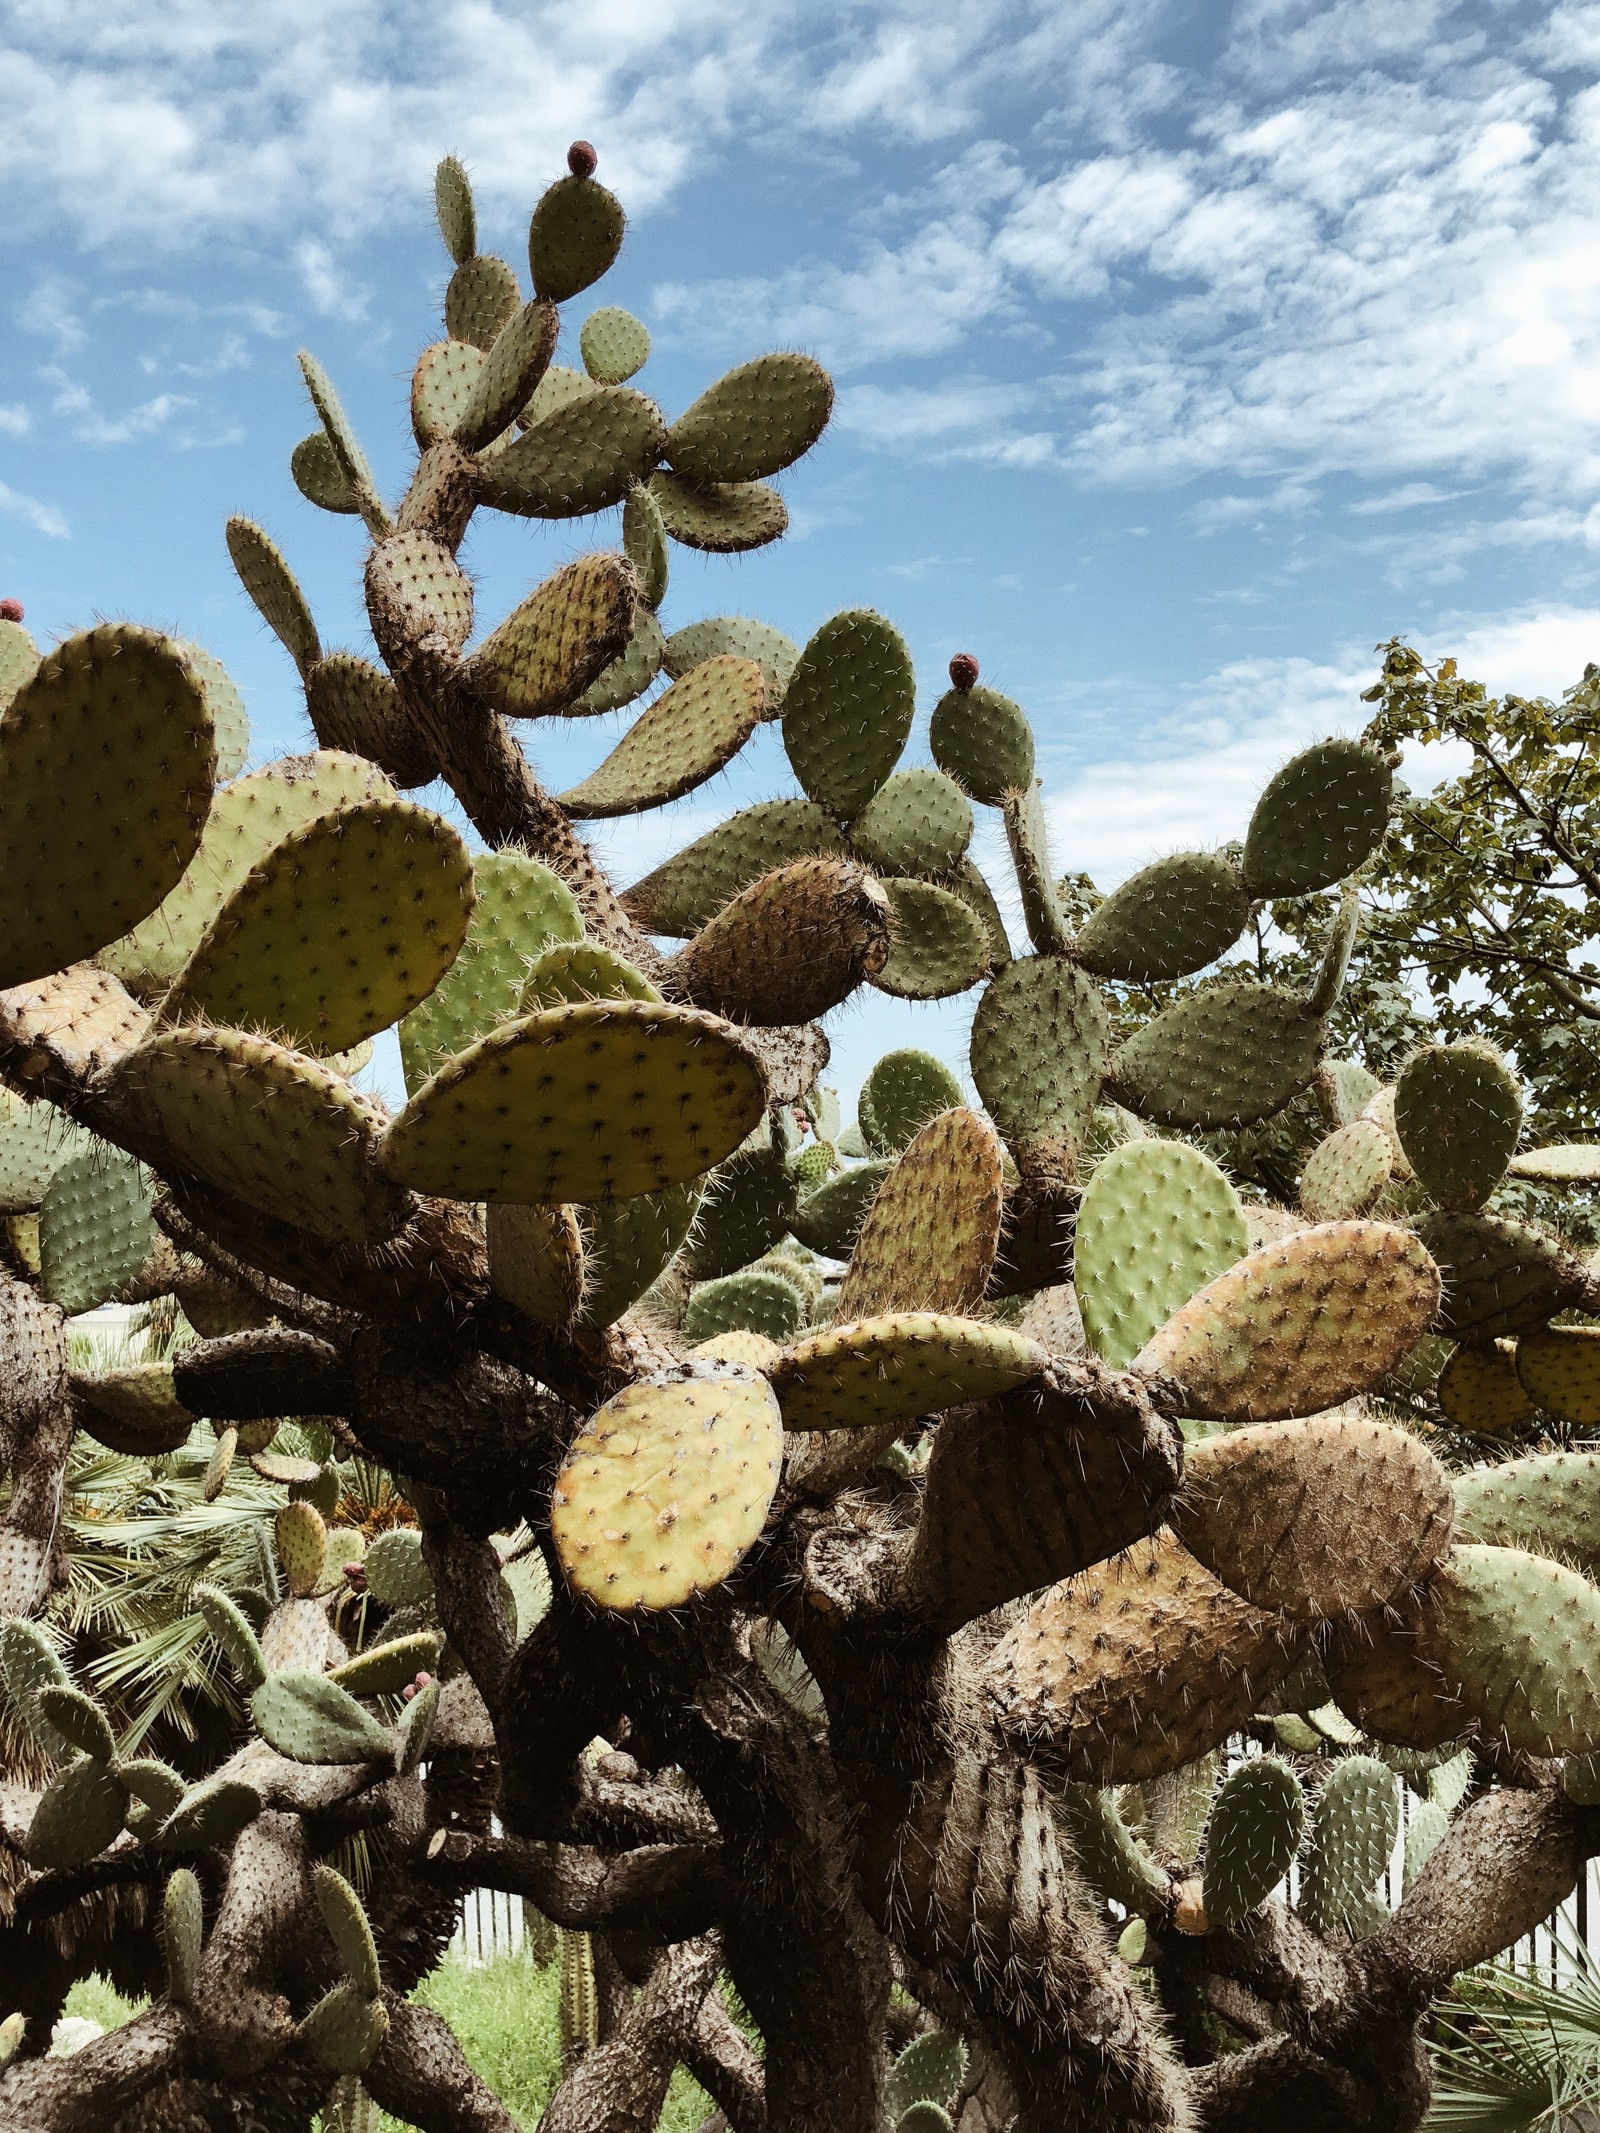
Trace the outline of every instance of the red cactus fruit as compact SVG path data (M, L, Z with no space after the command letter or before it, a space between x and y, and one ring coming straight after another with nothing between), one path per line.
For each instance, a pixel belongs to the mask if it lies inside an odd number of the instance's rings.
M22 602L14 598L0 598L0 619L19 624L24 620L24 608Z
M977 659L969 653L959 653L952 658L949 664L949 673L952 684L958 691L966 692L972 689L978 681L980 669Z
M593 176L599 158L595 149L588 141L580 140L572 143L568 151L567 160L569 170L575 177L586 178Z

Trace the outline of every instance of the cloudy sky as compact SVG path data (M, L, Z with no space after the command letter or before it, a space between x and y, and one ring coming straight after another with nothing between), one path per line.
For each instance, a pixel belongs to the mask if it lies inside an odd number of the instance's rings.
M46 638L105 614L156 621L209 644L245 687L263 757L304 737L289 667L234 585L220 538L226 513L246 509L278 537L312 589L327 642L362 643L356 533L299 500L286 457L309 424L292 356L311 345L335 376L385 483L404 484L408 370L436 327L447 263L431 224L431 168L453 149L475 176L483 244L523 261L527 212L576 134L591 138L633 224L622 261L596 298L636 309L657 340L643 384L676 411L728 364L773 345L813 349L839 379L834 428L785 485L795 532L759 558L678 558L664 619L754 611L802 638L841 606L875 605L905 630L930 704L952 651L966 649L1035 716L1061 860L1111 882L1154 851L1238 834L1262 779L1301 739L1359 725L1373 642L1399 632L1499 686L1556 692L1600 647L1600 6L1422 0L1244 0L1200 9L1174 0L764 0L519 0L8 0L1 6L0 581ZM501 523L472 535L480 614L491 620L591 535ZM770 733L731 780L610 842L624 878L740 800L788 789ZM615 738L611 721L537 735L534 750L558 783L579 776ZM943 1018L875 1011L846 1025L841 1066L893 1037L930 1035Z

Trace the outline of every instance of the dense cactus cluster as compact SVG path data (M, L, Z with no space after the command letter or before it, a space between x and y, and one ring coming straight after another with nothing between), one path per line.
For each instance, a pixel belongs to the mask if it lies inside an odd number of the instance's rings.
M1159 859L1091 908L1051 859L1029 720L961 655L927 727L932 766L901 766L917 720L913 657L883 616L845 611L800 645L751 617L662 621L673 546L737 553L782 535L781 474L822 434L832 385L804 355L746 361L671 421L635 383L651 340L627 311L564 312L617 258L625 219L582 142L531 218L528 301L510 264L481 252L466 173L439 166L446 333L415 366L416 473L391 511L326 374L301 359L318 424L290 461L308 501L363 523L374 661L328 648L281 548L247 519L226 535L243 586L297 668L317 748L252 770L239 694L201 648L118 623L38 653L17 612L0 615L1 1427L11 1489L0 1533L0 1666L13 1768L0 1797L0 2120L24 2133L361 2123L373 2103L433 2133L510 2133L512 2120L409 1990L438 1960L463 1889L510 1889L559 1928L566 2071L543 2122L555 2133L654 2127L675 2065L690 2067L735 2133L1159 2133L1294 2126L1404 2133L1427 2109L1423 2019L1436 1994L1548 1913L1600 1843L1600 1452L1600 1296L1587 1258L1496 1199L1508 1177L1555 1195L1600 1181L1592 1146L1525 1148L1518 1082L1486 1046L1424 1046L1388 1086L1327 1047L1359 920L1347 888L1311 984L1293 993L1226 959L1264 905L1350 885L1387 831L1396 763L1361 737L1309 747L1271 779L1236 844ZM74 1617L60 1515L87 1445L178 1476L219 1531L246 1475L281 1506L184 1593L170 1628L228 1717L129 1709ZM743 809L619 894L576 825L659 807L711 781L765 722L778 722L797 791ZM969 1082L914 1049L881 1059L845 1123L817 1020L867 986L910 1000L974 993ZM477 509L563 521L621 508L621 547L569 560L485 633L458 553ZM1312 1091L1327 1120L1292 1207L1244 1197L1209 1148ZM43 2056L67 1981L92 1966L151 1998L146 2013L68 2060ZM623 737L570 792L548 793L520 736L633 706ZM68 1350L65 1318L108 1299L147 1304L169 1339L115 1366ZM997 811L1027 936L1018 951L971 849L979 808ZM407 1100L394 1113L357 1082L374 1036L398 1023ZM1171 988L1157 1013L1129 1015L1126 988ZM1398 1902L1379 1894L1405 1828ZM448 815L402 794L443 781Z

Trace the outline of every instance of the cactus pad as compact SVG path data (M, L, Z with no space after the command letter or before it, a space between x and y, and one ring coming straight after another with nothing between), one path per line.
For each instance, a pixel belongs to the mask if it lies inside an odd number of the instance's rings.
M645 1293L687 1237L701 1201L700 1184L694 1182L583 1208L580 1213L585 1239L585 1287L574 1322L581 1327L604 1327L613 1323Z
M1378 1608L1427 1578L1448 1552L1455 1506L1447 1475L1419 1440L1403 1430L1362 1417L1322 1416L1315 1419L1268 1424L1211 1438L1190 1448L1173 1528L1186 1547L1222 1581L1253 1604L1311 1622Z
M808 642L789 681L783 708L784 745L805 793L841 821L853 821L888 778L905 747L914 714L915 684L910 656L898 632L882 617L866 609L841 612L822 625Z
M574 717L601 715L631 703L644 693L661 669L665 642L659 622L649 606L641 603L635 613L632 632L624 649L601 672L582 695L564 707L563 716Z
M245 1689L252 1692L266 1677L267 1670L260 1645L252 1625L234 1600L220 1589L205 1583L197 1583L191 1589L191 1600L200 1611L209 1629L226 1654Z
M1114 1368L1124 1367L1162 1325L1201 1287L1245 1256L1249 1242L1237 1194L1219 1168L1202 1152L1184 1143L1145 1138L1122 1143L1097 1164L1080 1203L1074 1242L1074 1282L1088 1344Z
M294 1597L307 1597L315 1591L322 1578L327 1552L327 1529L318 1511L306 1501L293 1501L279 1511L275 1524L275 1541L287 1588Z
M530 718L552 715L572 705L628 646L635 613L634 581L627 564L617 555L598 553L579 558L550 576L488 637L467 666L467 683L504 715Z
M340 2075L360 2074L369 2066L381 2048L388 2031L389 2013L382 2000L367 1995L351 1980L332 1987L298 2026L297 2039L325 2071Z
M372 1646L332 1670L328 1678L358 1697L401 1694L421 1670L430 1672L438 1666L442 1640L437 1632L418 1631Z
M1045 1351L1007 1326L928 1313L898 1313L830 1326L789 1347L767 1373L781 1401L785 1428L797 1431L837 1430L908 1421L972 1400L985 1399L1029 1382L1045 1364Z
M1323 1023L1308 1014L1297 995L1251 981L1230 980L1207 987L1161 1012L1121 1044L1112 1061L1107 1088L1112 1098L1145 1119L1162 1125L1212 1130L1256 1122L1278 1111L1309 1083L1316 1071L1324 1036Z
M724 656L703 664L675 683L643 713L606 760L580 784L559 797L561 806L578 819L604 818L660 806L691 791L725 767L739 751L765 715L767 696L765 675L757 663Z
M1600 1591L1579 1573L1540 1556L1504 1546L1464 1545L1454 1550L1447 1566L1430 1584L1420 1618L1420 1646L1483 1730L1536 1757L1589 1753L1600 1749L1600 1686L1595 1677L1595 1654L1600 1651Z
M757 1259L780 1240L789 1226L796 1202L796 1185L782 1146L770 1145L739 1149L710 1176L686 1257L696 1278L708 1280L727 1275Z
M316 1053L341 1052L388 1025L427 997L453 963L467 933L472 897L473 865L457 832L435 814L402 800L374 799L324 813L277 844L236 888L185 965L163 1007L168 1018L204 1018L234 1026L278 1031L290 1042Z
M180 1851L197 1850L227 1843L262 1812L263 1802L257 1790L245 1780L216 1776L190 1789L161 1824L154 1840L159 1849Z
M1510 1341L1457 1345L1437 1377L1435 1391L1442 1413L1458 1428L1477 1433L1494 1434L1518 1429L1536 1413L1536 1404L1519 1379L1516 1360Z
M550 1529L563 1570L574 1589L607 1608L657 1610L679 1606L727 1577L760 1534L780 1475L783 1428L776 1399L763 1378L713 1365L690 1364L629 1385L599 1410L575 1439L554 1485Z
M1079 1141L1097 1100L1108 1035L1106 1007L1098 989L1068 962L1054 957L1027 957L1011 963L990 982L977 1009L971 1036L970 1061L974 1083L998 1129L1009 1140L1050 1135Z
M1077 1863L1092 1889L1132 1914L1160 1910L1171 1889L1169 1879L1124 1821L1111 1791L1070 1783L1061 1794L1062 1819L1070 1834Z
M1576 1566L1592 1577L1600 1567L1600 1453L1575 1451L1540 1454L1464 1470L1452 1477L1457 1507L1456 1532L1460 1542L1517 1547Z
M676 474L694 483L718 484L753 482L782 471L811 448L826 426L833 405L833 380L815 359L799 354L768 354L735 368L709 388L674 424L667 438L666 456Z
M1144 1346L1133 1367L1149 1375L1168 1375L1178 1383L1185 1414L1226 1422L1278 1421L1320 1412L1374 1388L1425 1332L1438 1306L1439 1273L1412 1233L1376 1222L1317 1225L1257 1249L1201 1290Z
M215 780L219 784L236 776L247 758L250 745L250 729L247 711L242 696L220 661L198 644L180 639L177 644L199 684L212 720L215 751Z
M29 1103L9 1090L0 1093L0 1208L10 1214L38 1208L51 1179L64 1163L94 1146L90 1136L53 1105L42 1099Z
M1033 781L1035 756L1033 734L1027 717L1012 700L981 684L967 690L952 688L936 704L930 718L929 743L936 765L976 801L993 806L1000 806L1007 794L1026 790Z
M492 1032L438 1070L389 1128L380 1151L381 1166L395 1180L448 1198L583 1202L654 1191L695 1178L732 1151L758 1121L765 1100L761 1070L729 1025L692 1009L632 1000L572 1006L526 1016Z
M801 650L790 637L769 624L745 616L723 616L704 619L683 627L666 640L664 663L670 676L677 678L708 658L725 655L758 660L766 673L773 703L780 708Z
M870 981L877 989L898 998L930 1000L952 997L978 982L992 968L993 954L989 935L981 917L964 898L934 884L908 878L883 883L893 909L892 939L887 960Z
M818 1018L851 996L865 977L881 985L888 960L896 907L871 872L853 860L827 855L793 861L746 887L708 921L671 966L675 992L696 1004L758 1026L789 1026Z
M553 306L537 301L520 307L508 317L473 378L452 431L455 441L468 451L481 450L502 436L527 402L549 364L555 346L559 322Z
M65 1684L46 1684L37 1691L41 1714L49 1726L73 1749L103 1763L111 1762L115 1753L115 1739L105 1714L96 1699L77 1687Z
M1003 1181L1000 1143L989 1124L959 1106L937 1115L915 1135L884 1180L862 1224L838 1298L837 1315L841 1322L909 1311L959 1315L977 1305L986 1290L999 1242Z
M342 1764L392 1760L394 1737L347 1691L323 1675L293 1668L271 1673L251 1696L250 1711L253 1723L270 1746L293 1761L310 1764Z
M303 675L322 654L318 635L303 593L280 551L265 532L251 521L236 515L226 523L226 544L237 575L259 613L283 645Z
M391 1235L405 1214L405 1202L369 1160L383 1114L340 1077L312 1059L264 1039L225 1029L177 1028L152 1036L118 1063L113 1080L117 1098L171 1150L176 1163L248 1205L327 1238L360 1243Z
M807 1247L835 1259L848 1259L853 1251L861 1226L892 1166L887 1160L857 1164L830 1178L803 1199L790 1217L791 1232Z
M603 276L618 256L625 229L625 214L615 196L591 177L569 175L549 186L534 209L529 232L530 271L537 294L555 303L565 302Z
M1368 858L1385 832L1394 776L1381 754L1362 742L1334 739L1306 749L1274 775L1260 796L1247 833L1243 861L1245 880L1254 896L1274 898L1304 895L1343 880Z
M129 1797L106 1761L84 1755L55 1777L38 1804L21 1847L25 1857L36 1870L67 1869L87 1862L112 1843L123 1827Z
M0 710L36 672L41 657L37 645L29 632L19 622L0 617Z
M920 1050L904 1049L888 1053L875 1064L863 1085L857 1108L864 1139L871 1153L878 1156L899 1154L921 1128L941 1113L962 1104L961 1088L954 1074L934 1055Z
M1600 1145L1574 1143L1549 1146L1526 1151L1512 1158L1508 1168L1512 1175L1548 1184L1600 1183Z
M413 430L419 446L424 447L455 435L486 362L483 352L469 341L453 339L431 345L423 351L411 378L410 407Z
M423 1559L421 1534L411 1528L394 1528L377 1536L369 1546L363 1564L368 1590L386 1607L422 1607L431 1603L433 1592L432 1578Z
M393 681L368 662L346 652L336 652L317 662L305 676L307 709L322 749L367 758L394 784L404 790L427 784L437 775L437 768L425 743L417 735Z
M564 1326L572 1319L582 1294L584 1275L583 1237L577 1218L571 1207L496 1203L487 1210L486 1226L490 1284L494 1292L538 1325Z
M649 485L668 534L680 544L706 553L743 553L780 539L788 526L788 512L780 496L763 482L724 484L697 484L665 469L652 474Z
M479 463L485 502L514 515L559 519L587 515L621 502L652 466L665 440L665 425L655 402L627 387L587 387L544 415L517 440Z
M1557 1236L1515 1218L1481 1213L1440 1212L1419 1222L1418 1233L1444 1278L1444 1296L1438 1319L1438 1330L1476 1343L1529 1329L1578 1304L1588 1295L1591 1278L1587 1264Z
M370 1997L381 1993L382 1982L376 1945L366 1915L356 1891L345 1878L323 1863L312 1869L313 1886L318 1908L336 1949L341 1968L360 1991Z
M552 943L582 939L582 919L571 891L551 869L515 849L478 854L473 863L473 898L466 936L456 958L434 991L405 1017L400 1028L400 1049L407 1086L413 1093L448 1060L520 1013L528 969Z
M1370 1756L1349 1756L1336 1763L1315 1803L1301 1883L1300 1910L1317 1931L1359 1930L1367 1903L1387 1868L1402 1827L1399 1782L1393 1770Z
M302 496L319 508L337 515L358 515L361 503L348 481L325 431L320 428L299 441L290 454L290 473Z
M173 642L151 631L109 623L70 638L47 656L0 716L0 986L8 987L58 971L100 950L154 910L178 881L196 852L210 805L215 756L212 716L199 678Z
M89 1377L75 1377L72 1382L80 1403L80 1426L108 1448L136 1456L155 1456L186 1444L197 1419L176 1397L169 1363L136 1363Z
M1501 1057L1484 1046L1463 1044L1427 1046L1410 1057L1395 1084L1395 1125L1403 1149L1419 1181L1441 1207L1456 1210L1478 1209L1502 1179L1522 1128L1522 1103L1516 1083Z
M970 802L954 782L937 770L917 769L893 773L870 799L852 825L851 842L866 860L887 875L930 877L944 874L959 863L971 840L974 825Z
M1222 854L1182 853L1157 861L1133 875L1100 904L1078 934L1074 953L1085 967L1104 978L1142 983L1171 979L1200 970L1226 952L1240 936L1249 917L1249 897L1232 861Z
M659 505L648 487L634 483L624 499L622 525L623 551L636 574L642 604L651 611L659 608L668 586L670 567L666 530Z
M696 1347L722 1334L737 1330L760 1333L776 1348L793 1339L806 1316L803 1304L793 1284L770 1272L751 1269L708 1281L696 1287L686 1307L680 1331L684 1341Z
M435 209L441 236L451 259L459 266L471 259L476 251L477 237L475 208L469 179L461 162L452 155L441 159L435 170Z
M734 896L768 873L801 857L842 851L842 840L830 817L813 802L793 799L761 803L737 813L680 851L626 892L622 901L633 920L645 931L684 938L695 934Z
M1389 1138L1374 1121L1358 1117L1329 1133L1308 1158L1300 1183L1299 1196L1302 1209L1313 1222L1351 1219L1366 1213L1390 1179L1393 1155Z
M1600 1326L1577 1327L1546 1327L1524 1334L1517 1344L1515 1366L1520 1384L1543 1411L1584 1430L1600 1424Z
M1238 1765L1218 1793L1207 1825L1203 1885L1206 1916L1210 1925L1225 1928L1242 1924L1281 1885L1299 1849L1305 1823L1304 1797L1296 1774L1276 1756L1265 1755Z
M41 1293L71 1316L94 1308L107 1300L144 1265L154 1239L150 1182L139 1164L118 1150L103 1147L73 1158L56 1171L42 1197L39 1219Z
M163 1899L163 1935L167 1962L168 1996L174 2004L185 2005L192 1997L201 1956L203 1927L203 1910L200 1886L194 1874L188 1868L180 1868L169 1877Z
M580 351L587 374L599 385L622 385L642 368L650 355L651 337L643 322L621 307L605 306L588 315L580 334Z
M542 951L529 969L523 991L520 1011L524 1014L597 999L630 999L659 1002L661 995L634 965L612 950L585 940L569 943L558 943Z
M444 305L445 326L452 341L467 342L482 351L488 351L521 302L515 274L507 262L494 255L477 255L460 261L447 286Z

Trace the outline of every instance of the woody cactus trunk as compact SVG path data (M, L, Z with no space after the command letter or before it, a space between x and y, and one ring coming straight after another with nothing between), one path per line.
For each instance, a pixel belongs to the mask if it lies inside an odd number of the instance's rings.
M1262 907L1351 880L1386 830L1395 765L1360 737L1313 746L1273 778L1236 844L1159 860L1093 909L1053 870L1028 718L963 656L930 714L931 766L900 768L917 714L913 658L883 616L845 611L800 646L751 617L662 620L674 548L737 554L783 534L779 476L825 429L832 385L805 355L756 356L670 421L634 379L650 335L618 307L572 320L622 244L624 216L581 143L530 224L531 291L478 241L465 172L439 167L448 331L415 367L416 472L391 511L323 369L301 358L318 424L291 459L308 502L356 521L377 662L327 646L281 547L248 519L226 529L240 580L298 670L316 748L250 771L238 692L201 648L111 623L40 654L18 618L0 620L0 1196L4 1201L0 1679L7 1703L0 2121L22 2133L354 2124L373 2103L430 2133L510 2133L513 2120L410 1990L439 1960L464 1890L513 1891L561 1930L567 2068L542 2122L553 2133L646 2133L681 2063L737 2133L1404 2131L1428 2106L1423 2022L1435 1996L1550 1912L1600 1843L1600 1454L1580 1447L1600 1411L1599 1303L1588 1263L1495 1198L1508 1171L1557 1191L1596 1177L1592 1149L1523 1150L1515 1080L1481 1047L1428 1047L1388 1089L1325 1047L1357 924L1348 896L1304 995L1253 982L1225 958ZM119 1704L116 1667L82 1649L61 1514L102 1447L221 1522L248 1480L258 1540L188 1587L174 1630L233 1714L223 1733ZM709 781L774 720L799 789L742 811L621 891L595 861L581 824L660 807ZM866 986L915 1000L974 992L969 1085L921 1052L881 1060L849 1125L828 1088L822 1017ZM478 510L572 522L621 508L621 549L579 553L485 631L458 551ZM1270 1117L1311 1089L1328 1119L1294 1208L1243 1201L1203 1140ZM65 1317L107 1298L166 1301L171 1355L70 1368ZM66 2060L44 2055L67 1982L91 1967L151 1996L147 2012ZM633 708L621 740L567 793L540 782L538 724ZM1028 939L1017 953L971 849L978 808L1004 829ZM357 1085L368 1039L398 1022L407 1100L395 1114ZM1502 1459L1533 1419L1556 1417L1579 1448ZM1379 1897L1410 1792L1403 1898ZM401 795L443 780L454 819ZM1169 1004L1139 1021L1128 988L1160 986Z

